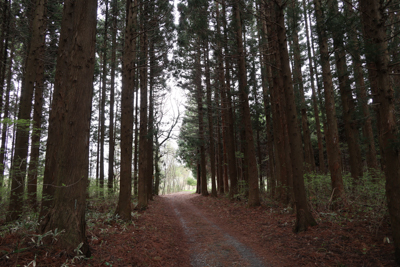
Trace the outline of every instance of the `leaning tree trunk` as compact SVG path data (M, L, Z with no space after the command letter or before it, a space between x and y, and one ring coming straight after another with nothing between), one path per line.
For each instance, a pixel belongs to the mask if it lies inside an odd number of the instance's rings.
M90 122L93 90L93 83L95 56L97 0L80 1L66 0L64 4L64 11L62 20L57 64L56 69L54 98L51 111L49 125L48 148L46 158L45 182L54 179L56 186L51 209L40 221L41 234L56 230L65 232L58 237L58 242L52 245L66 251L70 255L76 255L75 249L82 244L80 249L87 257L91 256L86 236L85 212L86 208L86 187L88 179Z
M386 193L395 249L396 262L400 265L400 153L398 124L396 122L394 92L390 82L389 71L389 57L386 31L385 28L385 10L381 1L373 0L358 1L361 8L363 24L365 44L367 47L367 62L375 67L374 72L375 76L369 77L376 80L370 82L375 86L372 90L374 95L374 104L378 105L377 110L379 136L379 140L382 156L384 171L386 178Z

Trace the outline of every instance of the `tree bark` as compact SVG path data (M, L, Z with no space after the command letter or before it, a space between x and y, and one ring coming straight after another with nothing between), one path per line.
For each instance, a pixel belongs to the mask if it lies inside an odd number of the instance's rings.
M116 63L116 57L117 43L116 39L117 35L117 21L118 11L117 0L112 0L112 35L111 40L112 38L111 57L111 69L110 102L110 108L109 131L109 149L108 172L108 193L111 194L113 193L114 176L114 164L115 156L114 154L115 150L114 127L114 115L115 93L115 85Z
M320 121L319 111L316 93L315 87L314 74L314 69L312 61L311 47L310 42L307 11L307 8L305 0L302 0L303 2L304 18L306 34L307 46L308 58L310 74L311 86L312 92L312 96L314 115L316 127L318 144L319 169L320 173L324 174L327 172L325 163L322 137Z
M200 46L198 43L195 58L196 56L195 63L195 75L196 97L197 103L198 119L199 139L198 139L200 155L200 174L201 194L204 196L208 196L207 185L206 169L205 150L204 126L203 111L203 92L201 82L201 76L202 74L200 58L201 53Z
M99 184L100 188L99 189L100 197L104 197L104 181L105 177L104 170L104 154L105 132L105 109L107 81L107 75L108 71L107 64L107 58L108 26L108 0L105 0L105 4L106 8L105 13L104 36L103 46L102 79L101 97L100 112L101 116L100 117L100 171Z
M283 83L286 101L286 113L288 126L288 130L290 138L290 148L292 156L292 160L293 184L296 208L296 223L294 228L294 232L298 232L307 230L308 226L313 226L317 224L310 211L308 205L304 183L303 156L303 151L300 131L297 119L297 115L293 85L291 78L290 61L287 47L286 30L284 20L283 5L277 5L277 33L279 46L280 62L281 62L280 69L280 74L283 79Z
M217 193L215 176L216 172L215 167L215 147L214 143L213 116L211 97L210 66L208 43L208 41L206 41L205 56L205 75L206 79L207 109L208 120L209 140L209 154L211 169L211 186L212 184L211 196L216 197L217 197Z
M294 73L293 77L295 84L297 84L298 93L300 97L300 103L301 123L302 127L303 135L305 162L305 169L307 173L315 172L315 164L314 155L311 142L310 131L308 122L307 111L307 107L305 99L303 81L303 76L301 68L302 67L300 49L298 31L300 30L298 24L298 20L299 20L297 12L298 7L298 3L292 0L292 10L293 12L291 20L292 20L292 28L293 52L294 64L293 73Z
M325 99L325 105L327 120L327 131L326 136L327 140L329 168L331 176L332 194L332 199L333 203L332 208L335 209L341 206L345 200L345 195L341 169L341 159L340 157L341 153L340 149L335 106L332 76L329 59L329 50L326 31L323 23L324 19L321 4L321 0L314 0L317 22L317 27L319 40L324 87Z
M6 163L5 158L6 160L5 154L6 156L6 147L8 127L8 122L4 121L5 119L9 119L10 99L10 95L12 79L12 70L14 55L15 47L14 42L14 38L11 44L11 48L10 55L6 63L8 62L7 85L5 99L5 103L3 116L3 123L1 140L0 159L0 188L4 188L4 172ZM0 200L4 197L0 196Z
M149 173L148 166L149 168L147 153L151 153L148 150L148 117L147 110L148 106L147 77L147 73L148 39L146 30L147 26L145 20L147 9L146 2L142 0L140 4L141 16L140 52L139 70L140 84L140 123L139 150L139 166L138 189L138 208L142 210L147 208L148 204L147 188L148 184L148 180L152 177L148 177Z
M359 2L362 13L363 33L367 52L366 57L368 63L375 66L374 71L375 76L369 76L375 80L370 82L374 86L372 90L374 94L374 104L378 105L377 110L379 138L380 147L382 153L383 167L386 179L386 193L395 249L395 256L397 264L400 264L400 168L399 133L398 126L396 122L394 92L390 83L389 72L389 57L386 31L385 26L386 17L384 13L385 12L384 3L376 0L364 0Z
M24 81L20 99L18 117L18 121L16 135L15 152L11 167L10 179L12 179L11 191L9 209L9 213L7 216L7 221L12 221L19 218L23 211L23 197L25 185L25 178L27 165L27 161L29 141L29 132L31 116L33 94L36 80L36 66L40 65L44 42L45 22L46 21L45 12L46 0L36 0L34 16L32 23L32 33L28 55L26 63L26 69L24 75Z
M61 28L58 57L56 71L54 98L50 117L48 143L46 158L45 175L44 181L55 181L56 186L54 194L52 207L40 221L41 234L56 230L65 230L64 234L60 235L55 246L67 251L69 255L76 255L74 250L82 243L80 250L88 257L91 255L86 237L85 211L86 207L86 187L88 179L90 121L93 90L93 77L94 73L97 5L97 0L77 1L65 0Z
M344 44L344 37L342 32L336 29L332 29L333 41L334 39L336 65L340 90L343 113L343 117L346 139L348 146L350 158L350 167L351 175L354 180L358 180L363 174L361 154L361 151L359 143L359 137L358 126L355 117L355 105L351 89L347 66L346 56ZM332 12L337 18L339 15L337 0L332 0ZM340 22L335 25L339 26Z
M133 98L135 82L135 70L136 48L136 40L137 30L136 26L137 10L137 0L127 0L126 5L126 25L125 30L124 53L122 68L122 81L121 104L121 139L120 192L117 207L115 212L122 220L129 221L131 220L131 191L132 181L131 177L132 173L132 150L133 128Z
M247 88L246 65L244 52L243 48L242 31L241 17L240 10L240 4L239 0L236 0L233 8L235 16L236 24L236 37L238 58L237 61L239 73L239 90L243 100L241 104L243 109L243 122L245 129L245 136L246 146L248 158L248 165L249 195L248 206L256 206L260 205L259 191L258 182L258 173L256 157L251 120L248 96Z

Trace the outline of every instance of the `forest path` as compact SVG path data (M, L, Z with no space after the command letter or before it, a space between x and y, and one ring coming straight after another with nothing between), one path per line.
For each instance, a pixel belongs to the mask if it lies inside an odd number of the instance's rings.
M191 265L196 267L209 266L252 266L256 267L267 266L271 266L258 257L250 247L240 242L234 235L241 234L233 231L229 234L217 221L217 217L212 218L204 214L193 202L196 198L201 198L201 195L186 193L177 193L160 197L162 202L171 206L171 213L174 213L180 222L186 237L191 256Z

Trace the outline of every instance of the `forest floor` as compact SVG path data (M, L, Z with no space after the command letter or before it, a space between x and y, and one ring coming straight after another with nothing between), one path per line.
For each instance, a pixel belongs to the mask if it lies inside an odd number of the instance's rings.
M214 198L188 193L178 193L164 196L156 196L146 211L135 213L133 223L126 224L109 216L93 216L106 210L107 206L89 206L87 233L92 255L89 259L67 258L63 253L41 244L39 239L33 232L19 230L3 232L0 238L0 266L183 266L338 266L396 266L394 260L394 248L391 242L390 227L384 219L377 225L365 220L334 220L326 214L314 213L319 224L297 235L291 231L296 217L278 205L264 201L262 206L255 208L248 208L245 202L236 201L232 202L224 197Z

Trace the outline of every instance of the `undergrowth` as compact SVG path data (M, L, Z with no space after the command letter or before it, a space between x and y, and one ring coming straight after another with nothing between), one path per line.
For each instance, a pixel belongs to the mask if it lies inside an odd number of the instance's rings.
M6 224L7 203L7 199L3 198L0 203L0 266L6 266L10 265L17 266L36 266L44 264L48 261L47 257L52 257L61 252L53 251L51 246L47 245L43 242L44 238L52 243L57 242L58 238L66 232L62 229L58 229L42 234L38 233L38 212L30 208L26 208L23 214L18 220ZM91 246L98 239L112 234L121 233L127 230L129 225L134 223L139 216L137 212L132 212L132 222L127 223L120 219L115 213L116 206L118 199L118 195L104 190L101 197L98 188L93 186L88 189L86 215L86 225L88 241ZM73 266L77 263L85 259L80 250L83 243L78 245L75 251L76 255L73 257L66 258L62 266ZM21 253L25 254L22 258ZM39 194L38 199L41 199Z
M371 233L376 233L385 221L389 223L389 219L386 200L385 189L385 180L383 174L372 176L368 171L356 181L348 174L343 176L346 198L342 205L336 209L332 209L332 196L331 179L330 175L310 174L306 174L304 179L307 197L310 209L317 221L328 221L340 224L346 222L353 222L364 223ZM269 193L263 193L263 203L269 208L278 210L279 213L292 213L294 209L289 205L283 205L274 198L271 198Z

